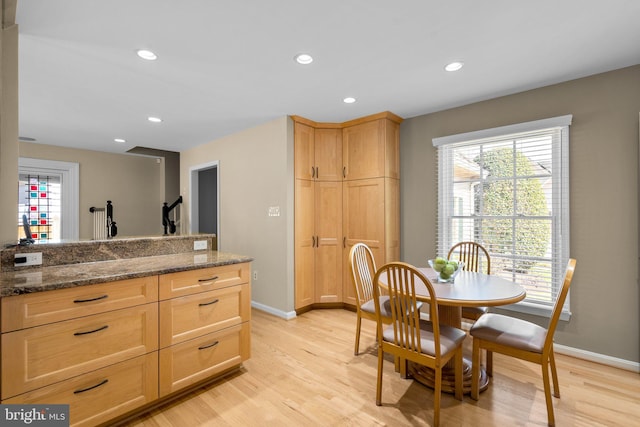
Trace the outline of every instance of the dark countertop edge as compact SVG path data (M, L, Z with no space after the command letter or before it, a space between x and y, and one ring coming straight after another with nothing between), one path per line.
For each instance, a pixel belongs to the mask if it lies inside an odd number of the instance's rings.
M196 263L176 265L172 265L165 267L147 268L138 268L128 271L122 269L120 273L105 275L98 275L77 280L71 280L67 278L63 278L57 281L49 281L45 284L39 285L17 286L9 287L5 285L0 287L0 297L6 297L75 287L89 285L98 284L163 274L194 270L248 262L252 262L255 258L232 254L227 254L229 258L222 260L209 260ZM118 265L128 260L108 260L81 264L74 264L61 267L84 268L89 268L90 265L102 265L113 264L114 269L118 269ZM39 270L29 270L28 273L44 271L48 269L58 269L62 266L48 267ZM138 260L146 258L155 258L177 256L175 255L164 255L149 257L138 258ZM193 253L179 254L180 255L193 256Z

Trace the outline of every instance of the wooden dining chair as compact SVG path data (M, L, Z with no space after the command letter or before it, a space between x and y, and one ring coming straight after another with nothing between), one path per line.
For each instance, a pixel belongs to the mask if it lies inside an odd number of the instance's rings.
M359 344L362 318L377 321L376 312L374 302L374 292L373 279L376 272L376 264L371 250L365 243L357 243L350 249L349 262L353 278L352 282L355 288L357 320L356 323L356 333L354 355L359 355ZM385 295L380 295L377 297L380 302L381 312L381 321L386 324L391 323L391 314L389 308L389 297Z
M400 372L406 372L408 361L434 369L435 375L434 398L434 425L439 425L442 382L442 369L449 360L454 359L455 369L455 398L462 401L462 374L463 359L462 344L467 332L460 329L439 323L437 300L432 284L421 272L411 265L400 262L393 262L385 265L378 270L374 279L374 298L376 313L378 317L378 370L376 396L376 405L381 406L381 399L384 353L392 354L396 360L400 360L405 365ZM391 325L387 326L382 322L383 311L379 297L381 275L387 288L390 300ZM430 320L421 319L416 296L416 284L427 289L428 302L423 302L430 307Z
M479 391L478 382L479 378L480 350L484 348L487 352L487 361L486 372L491 377L493 372L492 353L496 352L541 365L548 419L548 423L551 427L555 424L549 377L549 367L552 377L555 397L560 397L558 381L553 348L553 338L563 306L567 296L574 272L576 263L576 259L570 259L567 265L562 288L555 302L550 320L546 329L530 322L498 314L489 313L481 317L470 329L470 333L473 338L472 385L471 397L477 401Z
M470 241L464 241L456 244L450 248L447 259L453 259L464 262L466 271L481 272L479 273L491 274L491 260L488 252L481 244ZM462 318L475 321L482 315L488 311L488 307L462 307Z

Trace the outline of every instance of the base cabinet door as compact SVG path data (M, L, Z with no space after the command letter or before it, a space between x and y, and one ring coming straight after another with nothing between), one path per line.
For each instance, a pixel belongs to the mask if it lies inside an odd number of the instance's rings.
M158 360L157 351L147 354L76 377L2 401L3 404L33 404L45 402L49 404L69 404L70 426L77 427L94 426L140 407L158 398Z
M250 327L248 321L239 325L228 328L168 347L160 350L159 362L160 382L160 397L164 396L241 364L241 362L249 358Z

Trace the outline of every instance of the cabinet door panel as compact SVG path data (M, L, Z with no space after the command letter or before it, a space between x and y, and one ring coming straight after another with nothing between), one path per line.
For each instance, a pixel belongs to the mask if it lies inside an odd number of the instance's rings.
M159 299L163 300L227 287L250 282L250 263L239 263L216 267L159 275Z
M318 242L315 254L315 303L342 302L342 247L343 243L342 222L342 182L317 182L315 194L316 198L315 209L316 238Z
M315 275L315 233L314 214L315 186L313 181L295 179L295 218L294 222L295 234L295 308L298 309L313 304L314 300Z
M315 164L317 173L316 180L323 181L342 181L343 177L342 146L342 129L315 129Z
M385 166L385 157L384 128L383 123L379 121L373 121L345 128L343 131L343 162L346 168L346 179L348 180L372 178L384 176Z
M315 162L314 158L315 154L315 129L312 127L295 121L294 126L294 161L295 179L302 179L311 180L315 178L315 172L313 168L315 167Z
M162 348L200 336L250 320L250 290L249 283L218 290L191 295L159 302L160 323L160 347Z
M382 265L384 259L385 233L384 177L366 180L346 181L342 184L344 189L343 198L343 221L345 240L345 248L343 252L343 259L344 265L349 265L347 260L349 251L352 246L359 242L367 244L371 249L377 265ZM344 268L343 283L348 284L344 286L344 302L355 305L355 298L349 268Z
M232 327L169 347L160 350L160 397L205 379L241 364L241 362L249 358L250 332L249 322Z
M48 292L40 292L1 298L2 332L6 332L89 315L96 314L122 308L158 301L158 276L153 276L93 285L76 287Z
M158 352L151 353L119 363L45 387L2 401L3 404L69 404L70 423L71 427L87 427L97 425L142 406L158 398Z
M158 311L157 302L144 305L8 333L2 334L2 398L6 398L77 375L153 351L158 348ZM13 357L3 357L9 354Z

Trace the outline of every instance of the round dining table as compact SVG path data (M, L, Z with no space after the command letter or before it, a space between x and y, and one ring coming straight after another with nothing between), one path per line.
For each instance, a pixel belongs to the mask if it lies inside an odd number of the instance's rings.
M462 307L489 307L506 305L518 302L525 298L526 292L522 286L498 276L461 270L452 282L440 283L437 278L438 273L428 267L421 267L417 269L426 276L433 286L437 298L439 322L446 325L461 328L462 324ZM435 377L432 369L412 363L408 371L418 382L433 388L435 383ZM442 375L442 391L451 393L455 391L454 361L450 360L443 368ZM463 387L464 393L471 393L471 361L465 358L463 362ZM429 297L426 288L421 281L417 281L415 290L417 300L427 301ZM480 382L480 392L488 387L488 378L484 369L481 369ZM384 289L385 285L381 276L380 284Z

